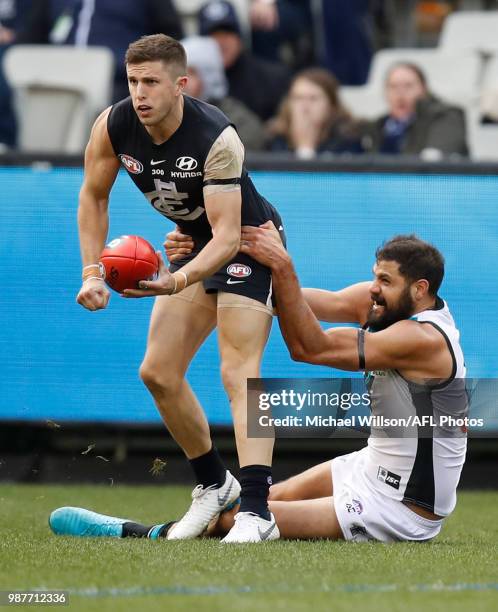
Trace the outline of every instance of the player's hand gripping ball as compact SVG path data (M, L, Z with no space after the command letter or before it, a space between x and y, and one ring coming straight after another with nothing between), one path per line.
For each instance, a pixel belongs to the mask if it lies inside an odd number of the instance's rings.
M102 276L109 287L115 291L121 293L126 289L137 289L139 280L154 280L157 276L159 268L158 257L152 245L144 239L138 236L131 236L125 235L111 241L103 250L99 260Z

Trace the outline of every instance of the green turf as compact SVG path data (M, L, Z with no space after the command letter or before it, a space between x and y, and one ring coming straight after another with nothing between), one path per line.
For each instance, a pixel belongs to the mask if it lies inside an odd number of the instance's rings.
M431 544L354 544L342 542L272 542L261 545L226 547L215 541L177 542L56 537L48 530L47 519L50 510L63 505L76 505L119 516L151 523L176 517L186 508L189 496L187 488L163 487L34 486L0 485L0 589L54 588L71 590L69 610L136 610L286 610L391 610L395 611L492 610L498 607L497 547L498 539L497 518L498 492L462 492L455 512L447 521L440 537Z

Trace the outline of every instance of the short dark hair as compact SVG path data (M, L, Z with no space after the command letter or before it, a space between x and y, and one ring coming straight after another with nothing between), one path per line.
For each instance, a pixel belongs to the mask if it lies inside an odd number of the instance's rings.
M412 71L417 77L424 89L428 91L428 85L427 78L425 74L421 68L416 64L411 62L405 61L400 61L393 64L388 70L386 75L385 82L387 83L393 71L399 68L404 68Z
M187 74L187 61L185 49L176 39L163 34L155 34L153 35L143 36L136 41L130 44L126 52L125 59L125 64L138 64L151 61L162 61L169 67L175 68L178 76Z
M414 282L420 279L426 279L429 284L429 294L435 296L440 288L444 275L444 257L436 247L420 239L414 234L408 235L397 235L376 249L376 261L393 261L399 264L399 272L410 282Z

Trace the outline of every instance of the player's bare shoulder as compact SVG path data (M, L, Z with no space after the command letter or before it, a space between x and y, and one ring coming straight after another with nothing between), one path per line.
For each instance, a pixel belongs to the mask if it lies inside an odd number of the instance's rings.
M429 321L407 321L407 323L413 323L421 342L426 346L428 350L446 350L448 346L447 340L441 331L441 329L433 324Z
M120 166L120 162L113 149L109 135L107 125L107 121L111 106L99 115L94 124L91 131L90 138L85 151L85 175L81 193L88 193L96 197L107 197L119 171Z
M93 124L88 143L85 152L85 162L88 156L100 156L106 158L115 158L117 167L119 167L119 161L113 149L107 127L108 117L112 107L112 105L103 111L97 118Z
M397 322L391 325L385 330L392 340L398 340L400 345L404 345L406 349L413 353L418 350L423 351L434 351L443 348L447 346L445 339L441 332L431 324L426 322L421 322L411 319L405 319Z
M382 331L368 334L367 349L367 363L374 364L376 369L397 369L406 377L410 379L422 378L445 379L451 375L453 364L451 353L444 335L435 326L409 319L396 322Z

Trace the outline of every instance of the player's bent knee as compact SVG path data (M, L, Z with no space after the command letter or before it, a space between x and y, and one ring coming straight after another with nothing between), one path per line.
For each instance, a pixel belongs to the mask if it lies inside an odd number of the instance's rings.
M160 368L151 365L144 361L140 367L139 374L142 381L149 390L153 393L160 393L163 395L176 395L180 390L184 378L179 374L164 367Z

